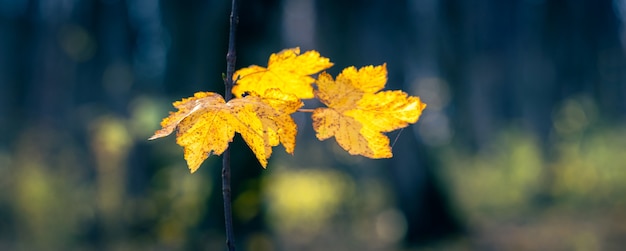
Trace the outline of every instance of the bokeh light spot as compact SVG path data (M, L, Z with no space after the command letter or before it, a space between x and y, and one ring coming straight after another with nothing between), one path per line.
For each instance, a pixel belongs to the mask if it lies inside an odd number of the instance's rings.
M406 233L407 229L407 222L405 216L401 212L396 209L388 209L378 214L376 218L376 222L375 226L377 235L382 241L389 242L396 242L403 238Z
M327 224L332 215L336 213L340 204L346 197L352 182L349 178L340 171L327 169L308 169L304 170L293 170L277 172L265 180L264 185L268 208L269 220L270 224L281 232L300 231L303 238L314 235L323 227Z
M60 29L58 36L59 43L64 52L73 60L79 62L83 62L88 60L92 58L96 51L96 43L93 37L82 27L78 25L72 24L68 24Z

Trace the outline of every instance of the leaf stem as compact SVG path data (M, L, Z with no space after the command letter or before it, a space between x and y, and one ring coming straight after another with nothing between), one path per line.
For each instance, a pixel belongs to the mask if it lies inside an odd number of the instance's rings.
M232 216L232 206L230 180L231 176L230 169L230 148L227 148L223 153L222 182L222 192L224 203L224 213L226 237L226 244L228 251L235 251L235 243ZM226 57L227 64L226 75L224 80L225 88L225 93L224 97L226 102L233 98L232 89L234 84L233 77L236 60L236 53L235 42L236 28L238 21L238 11L237 0L232 0L229 35L228 50Z
M311 113L316 109L312 109L303 108L296 110L299 112L306 112Z

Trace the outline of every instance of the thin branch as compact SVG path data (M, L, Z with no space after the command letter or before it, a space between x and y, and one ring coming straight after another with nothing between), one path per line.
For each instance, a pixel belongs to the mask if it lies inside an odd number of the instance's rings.
M222 182L222 190L224 202L224 214L225 220L226 240L226 244L229 251L235 251L234 239L234 235L232 219L232 204L231 200L230 179L230 151L227 149L223 154Z
M236 32L236 28L238 21L238 11L237 0L232 0L232 8L230 18L230 25L229 36L228 51L226 57L227 65L225 83L225 101L228 102L232 97L232 89L234 84L233 77L235 69L236 57L235 38Z
M232 214L231 185L230 184L231 179L230 168L230 149L228 148L223 154L222 181L222 191L224 203L225 231L226 229L226 244L229 251L235 251L235 243L233 227ZM227 103L233 97L232 92L233 84L234 86L233 76L235 68L236 58L235 40L236 28L238 20L238 11L237 0L232 0L229 35L228 50L226 57L227 64L226 75L224 80L225 88L225 93L224 98Z
M296 111L301 112L306 112L311 113L316 109L310 109L303 108L299 109Z

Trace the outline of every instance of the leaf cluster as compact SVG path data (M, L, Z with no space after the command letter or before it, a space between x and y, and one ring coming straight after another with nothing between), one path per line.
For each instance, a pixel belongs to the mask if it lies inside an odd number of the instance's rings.
M271 55L266 67L254 65L236 71L233 77L235 84L232 91L236 98L226 102L221 95L211 92L197 92L194 96L172 103L177 110L161 121L162 129L156 131L150 140L166 136L177 130L177 144L184 148L184 157L191 172L195 172L204 160L211 155L220 155L227 149L236 132L240 134L265 169L268 160L272 153L272 147L282 144L287 153L293 154L296 142L297 127L291 116L303 106L302 100L316 98L326 106L312 109L313 128L319 141L334 137L338 144L352 155L360 155L370 158L391 158L392 154L389 139L384 133L405 127L417 121L426 105L419 98L398 90L383 90L387 81L386 65L345 68L335 79L329 74L323 71L333 65L328 58L322 57L317 51L310 51L300 54L299 48L291 48Z

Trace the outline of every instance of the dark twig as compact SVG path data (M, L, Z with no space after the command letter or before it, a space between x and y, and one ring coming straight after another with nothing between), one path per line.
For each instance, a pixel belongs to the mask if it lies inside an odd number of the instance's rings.
M235 38L236 32L236 28L238 21L238 11L237 0L232 0L232 8L230 18L230 27L229 36L228 51L226 56L227 64L225 83L225 100L228 101L232 98L232 88L234 84L233 77L235 68L236 58Z
M222 189L224 204L225 227L226 233L226 244L229 251L235 251L235 243L233 227L232 214L231 189L230 186L230 149L227 149L223 154L222 183ZM232 89L234 84L233 77L236 60L235 37L238 18L237 0L232 0L229 37L228 50L226 58L227 63L226 76L224 80L225 88L225 93L224 97L227 102L232 98Z

